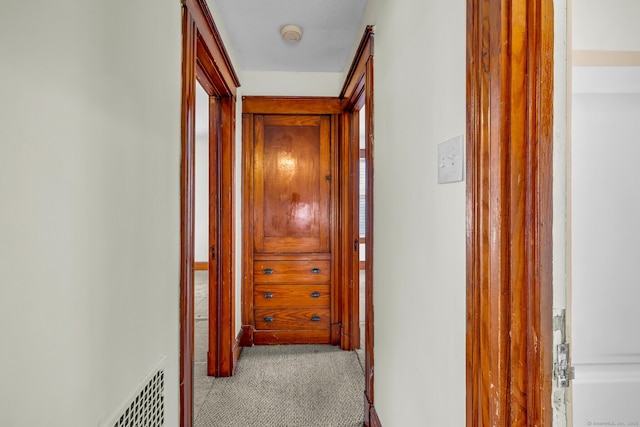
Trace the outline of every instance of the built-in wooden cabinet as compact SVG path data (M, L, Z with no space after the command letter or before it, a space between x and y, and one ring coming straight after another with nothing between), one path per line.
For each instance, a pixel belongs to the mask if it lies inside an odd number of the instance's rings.
M335 201L334 165L333 158L339 104L334 99L326 100L317 99L304 101L303 105L321 105L328 102L334 110L333 114L320 113L284 105L288 101L280 99L245 98L243 119L244 159L244 256L247 261L243 291L243 318L246 330L251 330L254 344L327 343L339 341L339 331L332 340L332 329L339 321L333 270L333 257Z

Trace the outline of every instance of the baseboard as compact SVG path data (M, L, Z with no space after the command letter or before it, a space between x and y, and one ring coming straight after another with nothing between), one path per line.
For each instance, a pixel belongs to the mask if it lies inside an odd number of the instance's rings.
M378 416L376 410L374 406L371 406L370 412L369 427L382 427L382 425Z
M238 333L232 351L232 358L233 356L232 365L232 374L230 375L235 375L237 364L241 354L243 348L241 344L244 331L242 328Z
M364 396L364 423L363 423L365 427L382 427L381 423L376 410L373 404L369 400L365 391Z
M207 262L194 262L194 270L208 270L209 266L209 263Z
M331 345L340 345L341 341L342 330L342 326L341 322L336 324L332 324L331 327L330 341Z
M242 325L242 334L240 337L239 345L242 347L250 347L254 345L253 329L252 325Z

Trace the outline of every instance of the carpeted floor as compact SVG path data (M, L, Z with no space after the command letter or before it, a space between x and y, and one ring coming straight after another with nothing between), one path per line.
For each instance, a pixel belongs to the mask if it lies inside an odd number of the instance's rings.
M243 350L235 376L230 378L206 378L211 385L208 391L203 390L206 396L195 418L195 427L354 427L363 425L363 404L364 374L355 352L342 351L337 347L326 345L293 345L289 346L255 346Z

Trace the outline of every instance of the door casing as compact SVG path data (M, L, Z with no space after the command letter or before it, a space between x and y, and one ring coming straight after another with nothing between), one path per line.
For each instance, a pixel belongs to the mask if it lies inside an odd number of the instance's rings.
M366 239L365 252L366 261L365 278L365 381L364 404L364 426L381 426L374 404L374 325L373 286L374 206L374 26L366 26L364 33L340 94L343 104L343 145L341 151L341 158L343 174L341 222L344 226L342 243L343 247L343 283L354 284L359 282L359 259L355 244L359 239L359 231L357 225L359 181L358 166L360 157L357 112L365 106L366 174L365 193L367 194L365 212ZM341 346L345 349L355 349L359 344L359 288L353 285L344 292L344 305L343 314L345 318Z
M180 253L180 426L191 427L193 422L194 294L194 217L195 195L195 87L197 78L211 97L210 138L210 151L213 162L209 164L210 174L215 174L215 196L210 202L214 223L209 243L215 247L210 255L214 257L216 262L210 264L210 274L215 276L214 287L209 289L210 305L210 336L209 373L218 376L231 376L238 357L240 348L235 340L234 323L234 207L235 95L239 82L207 6L205 0L182 0L183 35L182 44L182 103L181 120L180 219L181 248Z
M552 157L553 133L553 0L467 0L467 326L467 426L552 426L551 382L552 378Z

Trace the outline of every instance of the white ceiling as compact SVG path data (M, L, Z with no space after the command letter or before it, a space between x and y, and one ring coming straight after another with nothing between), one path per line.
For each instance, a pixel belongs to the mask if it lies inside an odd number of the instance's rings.
M358 29L367 0L214 0L220 15L213 18L224 23L233 49L239 62L237 67L244 71L290 71L343 72L347 65L353 44L359 38ZM287 24L296 24L303 28L302 40L296 43L286 42L281 38L280 29Z

